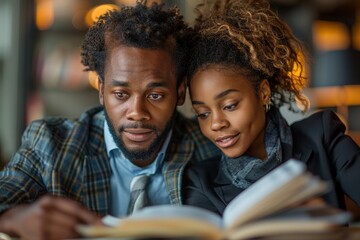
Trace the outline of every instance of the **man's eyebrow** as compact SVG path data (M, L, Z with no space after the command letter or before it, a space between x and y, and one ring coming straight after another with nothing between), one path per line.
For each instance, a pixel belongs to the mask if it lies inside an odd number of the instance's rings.
M214 97L214 99L218 99L223 97L233 92L239 92L239 90L235 89L229 89L227 90L226 90L218 94ZM204 104L204 102L195 100L193 100L192 103L194 105L200 105Z
M163 81L161 82L151 82L148 84L147 85L148 88L163 87L165 87L169 85L167 81ZM113 79L112 80L110 84L113 86L117 86L128 87L130 86L129 82L122 81Z
M148 84L147 85L148 88L162 87L166 87L170 84L166 81L162 81L160 82L151 82Z
M121 81L113 79L112 80L110 84L110 85L115 86L129 87L129 83L124 81Z

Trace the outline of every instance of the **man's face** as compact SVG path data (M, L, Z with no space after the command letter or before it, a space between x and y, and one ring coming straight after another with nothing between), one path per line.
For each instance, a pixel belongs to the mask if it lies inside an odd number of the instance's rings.
M149 164L154 160L164 141L169 131L176 106L183 103L183 97L185 93L185 88L183 84L177 89L175 64L170 53L164 50L143 49L132 47L121 46L112 50L107 56L105 71L105 81L99 85L100 93L100 103L105 107L106 117L113 137L118 146L129 159L135 164L139 166L145 166Z

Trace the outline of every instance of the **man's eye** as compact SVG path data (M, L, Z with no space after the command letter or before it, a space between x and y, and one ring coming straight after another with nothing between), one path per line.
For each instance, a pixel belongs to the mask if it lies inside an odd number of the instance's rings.
M150 93L148 97L152 100L160 100L163 96L163 95L156 93L152 93L151 95Z
M123 100L127 98L128 96L128 94L123 92L115 92L114 94L117 99Z

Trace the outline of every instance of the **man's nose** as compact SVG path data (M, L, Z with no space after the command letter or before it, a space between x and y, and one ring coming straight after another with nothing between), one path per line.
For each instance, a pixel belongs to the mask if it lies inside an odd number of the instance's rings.
M145 121L150 119L150 114L148 110L146 105L146 101L139 97L134 97L130 104L129 103L129 108L127 112L127 116L128 120L137 121Z

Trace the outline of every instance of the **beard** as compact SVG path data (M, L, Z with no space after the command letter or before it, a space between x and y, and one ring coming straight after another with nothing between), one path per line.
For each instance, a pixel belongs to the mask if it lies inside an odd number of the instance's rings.
M140 161L146 162L155 157L160 149L172 127L174 116L175 110L170 120L166 124L164 129L162 130L150 125L139 122L120 126L117 132L113 125L108 116L107 111L105 106L104 111L106 120L108 124L109 130L112 137L118 148L119 148L126 158L130 160L131 162ZM128 149L121 138L122 134L126 128L145 128L150 129L154 131L157 137L153 141L147 149ZM117 134L118 131L119 136Z

